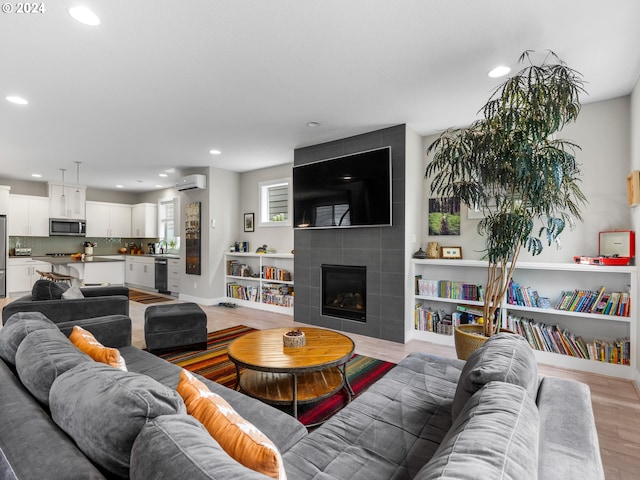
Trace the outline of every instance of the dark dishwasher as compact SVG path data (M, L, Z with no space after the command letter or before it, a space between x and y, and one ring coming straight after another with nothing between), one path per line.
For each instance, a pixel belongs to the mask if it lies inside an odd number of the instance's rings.
M171 293L167 290L168 286L168 261L166 258L156 257L155 260L155 288L161 293L168 294Z

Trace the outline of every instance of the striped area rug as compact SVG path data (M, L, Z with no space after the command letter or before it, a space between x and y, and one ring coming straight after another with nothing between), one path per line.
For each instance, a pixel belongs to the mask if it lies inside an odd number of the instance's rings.
M144 304L150 304L170 301L176 299L161 296L141 291L130 289L129 292L129 300Z
M236 372L234 364L227 357L227 347L231 341L256 329L240 325L208 334L207 351L180 351L161 354L161 358L230 388L234 388L236 381ZM356 397L391 369L396 364L356 354L348 363L346 369L347 375ZM332 396L319 402L299 406L298 418L304 425L313 425L326 420L346 404L347 397L345 391L341 391Z

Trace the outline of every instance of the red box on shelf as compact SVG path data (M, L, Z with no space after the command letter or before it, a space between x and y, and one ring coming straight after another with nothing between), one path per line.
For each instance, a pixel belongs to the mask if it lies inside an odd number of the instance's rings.
M634 258L635 256L635 232L628 230L613 230L611 231L604 231L599 233L599 255L606 257L614 257L612 256Z
M599 233L599 252L598 256L574 256L574 263L596 265L630 265L632 260L635 256L635 232L628 230L612 230L610 231L603 231Z

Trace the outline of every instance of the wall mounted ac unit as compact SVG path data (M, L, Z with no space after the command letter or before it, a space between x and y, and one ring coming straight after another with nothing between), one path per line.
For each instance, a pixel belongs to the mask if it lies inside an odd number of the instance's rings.
M189 190L194 189L206 189L206 176L201 174L196 174L178 178L176 182L176 190L181 191Z

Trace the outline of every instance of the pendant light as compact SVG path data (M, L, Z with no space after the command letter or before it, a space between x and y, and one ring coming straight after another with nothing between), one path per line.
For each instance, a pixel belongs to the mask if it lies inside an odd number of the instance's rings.
M83 163L79 161L75 161L77 167L76 190L74 196L74 205L73 209L75 214L80 214L81 204L81 194L79 188L79 172L80 164Z
M60 211L61 217L63 217L67 216L66 211L66 207L65 186L65 179L64 177L66 169L61 168L62 176L62 193L60 197Z

